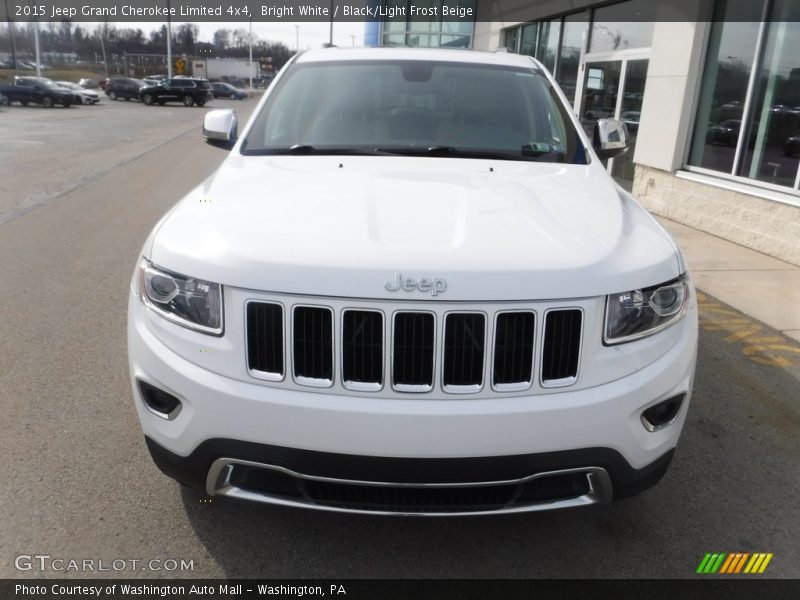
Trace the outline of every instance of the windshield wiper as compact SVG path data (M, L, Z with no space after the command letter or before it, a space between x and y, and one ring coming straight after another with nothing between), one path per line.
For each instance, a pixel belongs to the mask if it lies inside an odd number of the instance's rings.
M503 152L496 152L477 150L463 150L452 146L439 145L427 147L408 146L390 147L380 147L376 150L394 155L409 156L429 156L452 157L483 158L492 158L512 160L521 159L521 156L516 156L512 154Z
M401 146L395 147L319 147L308 144L295 144L289 147L269 148L250 150L243 148L243 153L249 155L288 155L353 156L426 156L459 158L532 161L548 158L554 162L562 162L565 155L563 151L553 149L546 151L524 146L517 152L474 149L461 149L453 146L443 145L436 145L428 147Z
M523 154L522 152L516 153L509 151L497 151L477 149L461 149L453 146L441 145L435 145L428 147L402 147L380 148L380 150L390 152L393 154L409 156L426 156L479 159L512 160L530 160L529 156Z
M395 152L386 152L377 148L340 148L324 146L322 147L313 146L310 144L295 144L286 148L260 148L257 150L244 150L245 154L261 155L278 154L310 155L323 156L394 156Z

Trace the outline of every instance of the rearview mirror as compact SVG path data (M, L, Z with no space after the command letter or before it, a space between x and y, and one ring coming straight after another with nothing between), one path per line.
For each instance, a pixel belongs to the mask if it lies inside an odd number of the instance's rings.
M628 133L627 126L624 122L612 119L600 119L595 123L593 146L599 157L604 158L612 158L625 154L628 149Z
M232 148L236 141L238 134L238 118L236 112L231 109L218 109L209 111L205 116L203 127L203 136L207 142L227 147Z

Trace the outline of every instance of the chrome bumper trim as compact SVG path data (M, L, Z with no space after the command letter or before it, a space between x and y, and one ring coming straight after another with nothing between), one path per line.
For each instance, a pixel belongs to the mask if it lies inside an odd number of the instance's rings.
M500 481L457 483L401 483L349 480L308 475L296 472L283 467L239 459L219 458L211 466L206 481L206 492L211 496L222 496L270 504L345 513L399 516L468 516L518 513L551 510L609 503L613 496L611 480L606 470L600 467L585 467L543 472L517 479ZM290 499L247 490L232 485L230 481L233 469L237 465L272 470L295 478L326 483L383 487L436 488L456 488L519 485L538 479L555 476L582 473L586 475L590 490L585 494L572 498L534 502L522 505L510 505L505 508L480 511L434 512L405 512L344 508L320 504L310 499Z

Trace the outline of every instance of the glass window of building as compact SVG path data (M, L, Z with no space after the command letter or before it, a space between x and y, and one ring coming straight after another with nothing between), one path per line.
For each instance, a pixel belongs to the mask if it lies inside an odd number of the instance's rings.
M384 20L383 25L383 37L382 44L388 46L406 46L406 18L401 16L395 16ZM387 9L398 8L405 8L407 4L407 0L388 0L385 2Z
M505 30L504 35L505 37L504 42L504 46L508 52L517 52L520 29L518 26L514 28Z
M744 136L743 155L737 174L741 176L782 186L795 187L800 153L800 6L796 1L778 0L775 4L774 21L768 24L762 62L755 83L751 110Z
M474 25L473 21L456 20L450 21L442 20L442 6L447 4L447 0L384 0L384 5L388 8L396 8L401 16L386 19L383 23L382 36L382 45L393 46L402 45L420 47L446 47L471 48ZM437 17L415 15L411 16L411 5L418 9L431 9ZM476 0L459 0L458 6L464 8L475 7Z
M439 33L441 22L434 20L427 16L408 16L408 45L418 47L431 47L438 46L438 38L435 34ZM421 12L426 12L437 8L441 9L441 0L414 0L414 6ZM409 15L411 11L406 11Z
M439 42L440 47L463 48L469 48L471 45L471 39L474 23L461 21L443 21L441 24L442 33Z
M536 58L541 61L546 68L552 72L554 71L556 63L561 29L561 19L540 22L539 34L536 47Z
M531 56L535 56L537 36L539 27L539 23L530 23L521 27L521 36L519 50L520 54Z
M557 73L557 81L570 102L574 103L581 54L588 21L588 11L564 17L563 30Z
M688 161L689 167L698 167L772 184L796 189L799 183L798 164L800 160L800 5L790 0L773 0L769 17L763 21L764 0L726 0L718 3L710 38Z
M639 48L646 48L652 46L653 25L657 18L656 11L658 3L648 0L631 0L594 10L589 52L607 52Z

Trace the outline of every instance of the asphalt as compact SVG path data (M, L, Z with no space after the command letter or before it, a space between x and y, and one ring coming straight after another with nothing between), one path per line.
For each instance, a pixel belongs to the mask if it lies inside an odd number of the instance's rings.
M7 134L0 149L0 362L0 482L0 577L117 576L148 577L636 577L691 578L706 552L771 552L775 555L763 577L800 577L800 397L800 349L797 342L708 295L701 294L701 337L693 403L673 464L660 485L635 498L585 509L501 517L438 519L350 516L209 499L162 476L147 454L129 388L125 339L126 302L131 274L145 236L161 214L218 166L226 151L202 143L199 130L203 109L118 103L69 109L9 108L0 112L0 125ZM123 560L180 559L194 563L192 571L142 571L140 567L108 572L18 571L15 556L40 553L63 559ZM244 118L255 102L216 101L215 106L236 106Z

